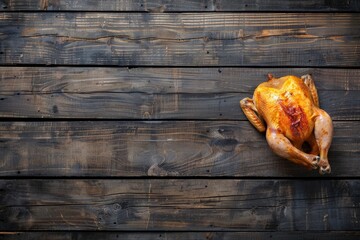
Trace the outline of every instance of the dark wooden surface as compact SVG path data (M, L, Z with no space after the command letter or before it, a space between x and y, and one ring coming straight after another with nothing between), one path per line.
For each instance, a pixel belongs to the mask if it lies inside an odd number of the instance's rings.
M0 143L0 239L259 239L360 239L360 191L360 138L360 1L346 0L335 1L289 0L272 1L188 0L177 1L167 0L64 1L50 0L0 0ZM239 99L251 96L256 86L266 79L268 72L278 76L312 74L319 91L321 107L331 114L334 124L334 139L329 153L332 175L321 176L315 171L309 171L278 157L269 150L264 135L257 132L245 118L239 107Z
M121 231L117 232L106 232L93 231L89 232L13 232L3 232L4 236L9 240L36 240L40 239L51 240L71 240L75 239L80 240L95 240L99 239L110 240L126 239L131 240L166 240L170 239L179 240L228 240L251 239L259 240L264 239L290 240L288 239L297 240L311 239L322 240L337 240L341 239L354 240L358 240L360 237L360 233L355 231L349 232L343 231L331 232L327 231L321 232L301 231L277 232L218 232L214 231L208 232L157 232L125 233Z
M91 65L134 66L138 65L163 66L301 66L355 66L360 67L359 41L360 37L360 15L356 13L203 13L141 13L45 12L39 13L7 12L0 15L0 27L4 30L1 41L0 64L9 65L17 64L78 65Z
M311 180L307 181L285 180L233 180L178 179L156 180L127 179L122 180L4 180L0 182L2 194L0 203L7 207L0 210L1 230L101 230L185 230L190 231L194 230L207 231L211 230L284 231L333 231L339 230L360 231L360 224L357 217L360 213L359 203L360 185L360 180Z
M315 1L311 0L302 0L298 1L284 0L262 0L258 1L248 0L239 1L225 0L173 0L117 0L109 1L87 0L82 0L81 3L74 1L44 0L30 0L20 1L2 0L0 2L3 11L14 11L22 10L29 11L33 10L54 11L62 10L67 11L127 11L166 12L191 12L196 11L200 12L207 11L332 11L336 12L341 11L360 11L360 5L358 1L354 0L319 0Z
M149 122L114 121L76 122L4 122L0 124L0 156L2 160L0 167L0 176L27 177L45 176L52 177L90 176L95 177L159 177L163 176L174 177L233 177L319 177L318 172L303 169L277 156L270 151L263 134L257 133L253 127L246 121L167 121ZM358 121L352 121L348 122L336 121L334 139L329 155L330 162L334 173L325 177L357 177L359 169L360 145L360 125Z
M125 68L75 68L63 67L59 68L9 67L3 67L0 82L0 115L4 117L60 118L140 119L217 119L242 120L246 119L239 107L239 100L245 97L251 97L254 87L266 79L266 75L270 72L277 76L292 74L300 76L306 73L311 73L316 81L320 95L321 107L329 113L334 120L360 120L360 83L359 79L360 73L359 69L315 69L307 68L293 69L267 68L263 69L251 68Z
M5 117L38 118L49 118L114 119L207 119L245 120L246 119L239 107L239 101L246 97L252 97L252 93L248 93L194 94L178 93L180 94L150 94L134 92L135 93L106 93L101 92L89 94L85 93L30 94L0 95L0 101L2 101L0 108L0 116ZM322 108L330 114L333 120L360 120L360 91L319 91L319 95Z
M114 67L103 67L99 68L87 67L0 67L0 94L9 95L24 94L28 95L33 94L78 93L96 93L100 92L109 93L132 93L137 92L151 94L158 94L165 93L169 94L178 93L190 93L194 94L201 93L214 93L218 94L225 93L251 93L257 85L266 80L268 72L276 76L294 75L299 76L307 74L311 74L316 84L317 89L321 91L327 90L334 91L360 91L360 69L340 68L249 68L240 68L222 67L216 68L180 68L166 67L162 68L142 67L128 68Z

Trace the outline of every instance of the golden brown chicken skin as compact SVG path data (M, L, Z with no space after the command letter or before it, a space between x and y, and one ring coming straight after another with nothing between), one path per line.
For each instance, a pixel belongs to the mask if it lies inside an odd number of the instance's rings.
M240 101L240 105L243 111L251 123L261 132L266 132L266 138L271 149L277 154L297 164L314 169L320 167L320 174L330 173L331 169L327 157L333 134L333 128L330 116L323 110L319 108L319 103L317 91L313 81L310 75L306 75L300 78L293 76L285 76L280 78L276 78L269 74L268 81L262 83L256 88L252 99L246 98ZM311 147L306 153L303 148L305 141Z

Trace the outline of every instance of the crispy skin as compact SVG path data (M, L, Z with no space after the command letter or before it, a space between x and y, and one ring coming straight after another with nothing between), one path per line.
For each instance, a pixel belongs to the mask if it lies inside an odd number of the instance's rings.
M259 116L264 119L268 127L280 130L288 139L292 141L294 145L301 145L312 134L314 127L314 123L313 119L315 116L314 108L316 108L312 99L310 91L301 79L294 76L286 76L281 78L271 78L266 82L259 85L256 89L253 97L255 105L258 111Z

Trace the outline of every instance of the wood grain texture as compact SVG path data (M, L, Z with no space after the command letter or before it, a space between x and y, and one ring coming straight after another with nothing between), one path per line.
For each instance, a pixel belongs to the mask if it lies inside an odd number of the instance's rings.
M360 49L360 1L348 0L293 1L251 0L238 1L224 0L116 0L112 1L0 0L0 139L0 239L78 239L165 239L213 240L258 239L360 239L360 182L359 178L360 150ZM312 74L319 90L321 105L334 119L335 134L329 154L332 175L320 176L317 171L308 171L276 156L270 151L263 134L258 133L245 118L239 107L239 99L251 96L256 86L265 79L269 71L276 76Z
M74 65L151 66L296 66L313 66L360 67L359 45L360 33L360 15L355 13L215 13L152 13L117 13L55 12L32 13L16 12L4 12L0 17L0 27L2 31L0 46L0 64L7 65L19 64Z
M265 239L288 240L290 239L295 240L314 239L321 240L358 240L360 236L360 232L352 231L344 232L340 231L324 232L299 231L293 232L149 232L135 233L113 232L78 232L8 232L0 233L0 237L5 240L75 240L96 240L100 239L105 240L116 240L120 239L125 240L185 240L183 239L192 240L228 240L251 239Z
M248 0L241 1L223 0L204 0L200 1L196 0L126 0L101 1L95 0L69 1L47 0L24 0L20 1L2 0L0 2L3 11L17 11L21 10L30 11L34 10L55 11L63 10L68 11L131 11L166 12L172 12L177 11L181 12L206 11L313 11L360 11L360 4L356 1L340 0L332 1L322 0L318 1L306 0L297 1L285 0L279 0L275 1L269 0L262 0L258 1Z
M280 180L206 180L202 179L158 180L141 179L111 180L27 180L1 180L0 212L1 230L126 230L149 230L162 231L166 230L209 231L229 230L270 231L360 231L360 224L357 217L360 213L360 180L332 180L322 181L318 180L302 181Z
M189 94L185 93L175 94L151 94L135 92L133 93L109 93L99 92L97 93L65 93L43 94L22 94L8 95L0 94L0 117L5 118L45 118L100 119L192 119L203 120L208 119L245 120L246 118L241 110L239 106L239 101L246 97L252 97L253 93L231 93ZM360 120L360 95L358 91L319 91L319 95L321 107L330 114L333 120Z
M215 177L320 177L317 171L309 171L273 154L268 146L264 135L260 134L246 121L186 121L130 122L124 121L118 122L112 121L80 122L0 122L0 176L7 177L39 177L43 176L58 177L142 177L151 176L164 177L196 177L200 176ZM323 177L357 177L360 166L360 122L334 122L335 134L329 154L329 158L332 168L332 174Z
M266 75L270 72L277 76L292 74L299 76L309 73L313 75L320 94L321 106L330 113L334 120L355 120L359 119L360 96L358 92L360 88L360 73L359 69L287 68L180 68L102 68L80 67L0 67L0 116L5 117L64 118L159 119L223 119L244 120L245 117L240 110L238 102L245 97L251 97L256 86L266 79Z
M311 73L320 92L320 98L322 107L331 114L334 120L354 120L359 119L360 96L357 91L360 87L359 81L360 73L359 69L323 69L295 68L291 69L275 68L164 68L77 68L61 67L57 68L19 67L2 67L0 82L0 116L5 117L90 118L157 119L223 119L244 120L245 118L238 106L239 100L245 97L251 97L255 87L265 79L268 72L281 76L289 74L301 75Z
M0 67L0 94L42 94L65 93L91 93L104 92L127 93L135 92L152 94L171 93L251 93L256 87L256 86L267 79L267 74L270 73L277 77L289 75L294 75L299 77L306 74L311 74L318 90L326 90L347 91L360 90L360 69L305 68L233 68L229 67L213 68L132 68L84 67Z

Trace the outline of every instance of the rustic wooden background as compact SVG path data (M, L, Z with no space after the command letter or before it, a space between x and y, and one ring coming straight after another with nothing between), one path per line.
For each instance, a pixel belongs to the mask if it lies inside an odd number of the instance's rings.
M0 200L0 239L7 239L229 239L360 239L360 1L350 0L329 1L253 0L236 1L224 0L116 0L112 1L0 0ZM310 172L276 156L270 151L264 137L247 122L239 107L239 100L252 94L255 87L266 78L268 71L276 76L312 74L319 91L321 105L334 119L335 135L329 155L333 171L331 175L321 176L315 171Z

